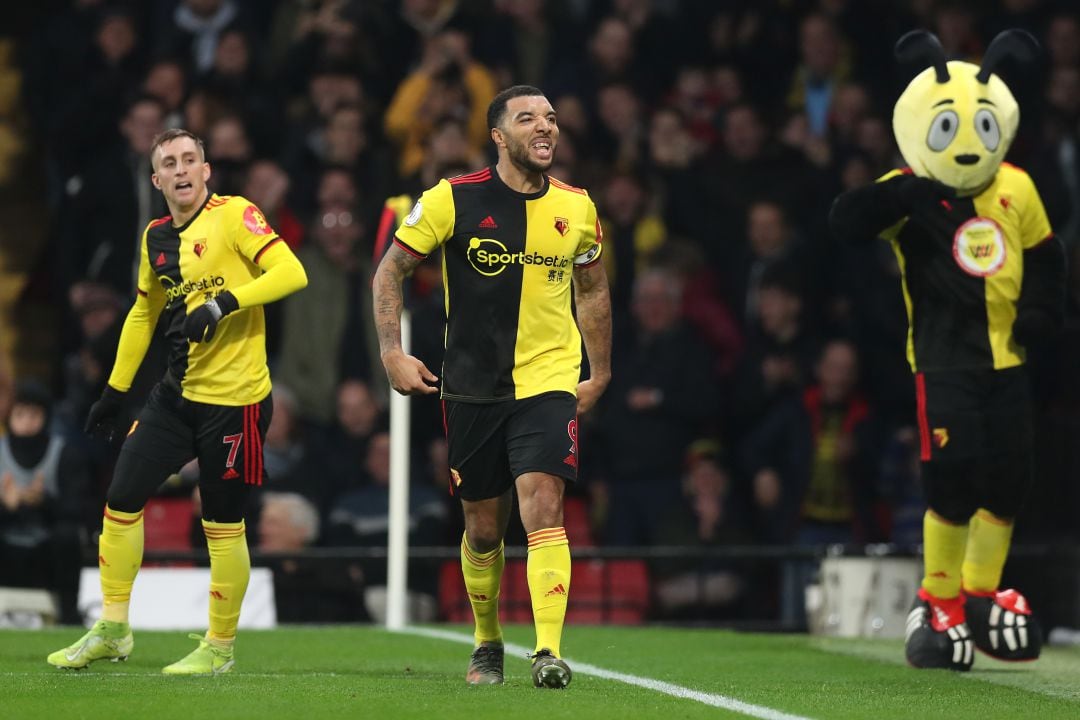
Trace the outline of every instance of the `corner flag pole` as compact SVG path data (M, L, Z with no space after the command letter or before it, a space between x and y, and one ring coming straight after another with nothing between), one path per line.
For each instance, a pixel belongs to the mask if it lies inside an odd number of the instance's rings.
M409 511L410 398L391 390L389 403L390 417L390 470L386 614L386 627L390 630L404 629L408 621L407 580ZM410 351L411 339L411 316L407 309L402 311L400 321L402 349L407 355Z

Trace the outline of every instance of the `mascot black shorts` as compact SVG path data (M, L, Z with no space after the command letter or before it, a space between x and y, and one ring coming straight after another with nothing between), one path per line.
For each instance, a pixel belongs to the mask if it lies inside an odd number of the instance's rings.
M961 460L978 461L1006 455L1027 454L1031 448L1033 435L1031 402L1027 374L1022 366L1000 370L948 371L917 373L915 377L921 460L925 462Z
M946 520L963 524L981 506L1001 518L1015 517L1033 481L1033 468L1031 451L1033 436L1028 378L1022 367L996 371L952 372L928 372L915 375L923 482L929 506Z

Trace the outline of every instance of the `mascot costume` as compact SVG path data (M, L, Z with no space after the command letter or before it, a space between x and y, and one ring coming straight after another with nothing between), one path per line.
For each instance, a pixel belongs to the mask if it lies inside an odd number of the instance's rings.
M859 242L879 235L891 243L902 271L902 289L909 320L907 358L914 374L922 476L928 508L924 518L924 577L907 624L905 655L913 667L969 670L975 648L1002 660L1035 660L1041 651L1041 630L1025 598L1018 591L998 589L1017 512L1033 480L1031 400L1025 368L1026 346L1055 334L1063 321L1065 294L1065 248L1053 235L1041 200L1030 177L1021 169L1002 161L1019 127L1019 108L1006 83L994 73L1004 59L1031 64L1039 48L1029 33L1011 29L994 38L980 65L947 60L936 36L920 30L906 34L895 46L898 60L926 68L911 81L894 106L893 127L898 146L909 167L890 172L871 185L838 196L830 213L830 228L839 239Z

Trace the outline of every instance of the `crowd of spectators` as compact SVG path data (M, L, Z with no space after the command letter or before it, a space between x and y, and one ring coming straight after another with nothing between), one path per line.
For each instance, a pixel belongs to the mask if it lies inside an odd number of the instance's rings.
M1024 115L1010 160L1031 171L1069 256L1080 257L1080 14L1070 2L917 0L153 0L73 0L38 16L18 45L23 135L47 210L47 243L38 255L27 301L53 305L55 349L44 378L56 395L52 429L90 462L80 522L94 530L114 452L78 432L106 379L132 288L141 228L166 211L150 180L150 140L166 127L184 126L205 138L214 192L248 196L303 259L310 287L267 311L275 412L265 451L275 520L288 510L305 519L295 544L377 545L385 530L388 393L372 328L369 291L373 257L412 198L444 176L471 171L494 161L484 111L497 90L519 82L542 87L558 112L561 135L552 176L588 189L600 212L615 314L613 380L599 408L581 419L582 481L569 491L588 505L593 534L604 545L918 541L920 510L911 376L903 357L907 329L896 261L882 241L843 247L828 236L825 219L833 196L902 164L891 133L891 105L913 72L892 60L891 45L908 29L936 31L950 59L976 60L996 31L1016 26L1032 30L1044 47L1038 73L1008 76ZM1030 364L1038 400L1038 484L1017 529L1017 540L1075 538L1080 462L1073 437L1080 422L1080 339L1075 322L1080 276L1071 271L1069 329L1054 345L1034 350ZM458 543L461 514L446 497L446 454L438 403L416 399L412 434L415 537L425 543ZM438 267L422 266L413 282L414 348L429 367L440 367L442 295ZM746 578L716 566L708 583L721 603L739 596ZM134 412L164 365L156 343L130 395ZM680 574L673 569L663 591L680 602Z

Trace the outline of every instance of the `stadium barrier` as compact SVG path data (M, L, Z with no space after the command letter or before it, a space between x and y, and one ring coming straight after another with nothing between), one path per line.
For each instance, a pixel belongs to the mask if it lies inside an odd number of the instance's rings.
M207 591L210 583L210 572L208 568L179 567L143 567L137 576L132 591L133 601L130 608L130 621L132 625L143 629L166 630L179 629L201 630L206 624L209 602ZM239 626L248 629L266 629L276 627L277 621L272 572L268 568L253 567L242 605ZM102 603L98 571L95 566L82 569L77 606L88 627L100 616Z
M921 572L920 547L884 544L860 546L815 546L741 545L706 547L575 547L568 617L569 623L628 624L655 622L720 626L759 631L811 631L841 635L894 636L896 613L906 612ZM1044 620L1044 627L1080 627L1080 545L1026 545L1014 546L1004 583L1022 588ZM460 580L459 549L455 546L416 546L409 548L409 591L428 594L429 599L409 597L411 620L469 621L470 611ZM327 565L363 562L367 568L385 568L387 547L316 547L297 553L265 553L252 549L253 566L267 568L283 561ZM822 563L816 591L811 583L808 624L781 619L781 574L788 563ZM532 618L524 573L525 547L506 547L507 566L502 595L502 609L505 620L527 622ZM143 567L206 568L209 559L205 551L146 550ZM373 605L372 619L381 620L386 610L385 580L376 580L363 592ZM88 550L85 564L93 566L97 557ZM87 576L95 576L96 570L90 566Z
M809 630L814 634L844 637L876 637L901 638L905 636L907 616L922 579L922 563L917 557L826 557L821 562L818 580L805 588L805 605Z
M58 615L58 606L53 594L41 589L0 587L0 629L5 628L37 629L55 622Z

